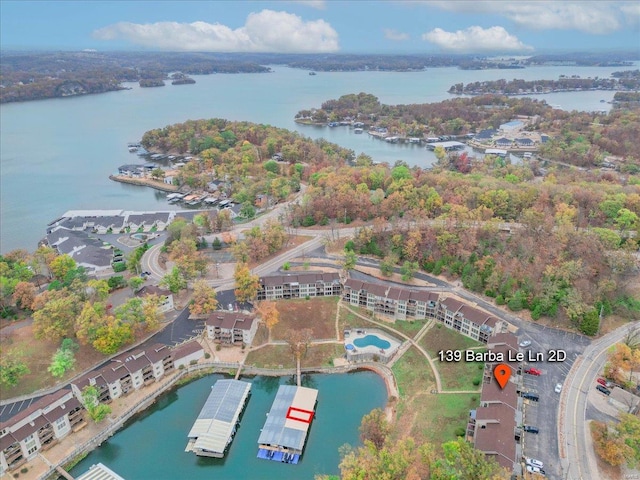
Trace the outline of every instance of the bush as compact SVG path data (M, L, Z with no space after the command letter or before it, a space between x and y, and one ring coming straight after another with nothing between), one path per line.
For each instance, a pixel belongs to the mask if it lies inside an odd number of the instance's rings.
M481 378L475 378L472 383L473 383L474 386L479 386L481 382Z
M194 365L197 364L197 360L191 360L190 363L190 365Z
M205 359L209 359L211 356L211 354L207 352L205 352L204 357Z
M348 240L345 244L344 249L345 253L347 251L355 251L355 243L352 241L354 240Z
M216 346L216 351L220 351L221 350L221 346L222 345L218 344Z
M125 287L127 283L124 278L123 276L114 276L109 278L107 282L110 289L111 290L116 290L116 289Z
M500 294L496 296L496 304L499 305L503 305L505 304L505 300L502 295L500 295Z
M27 467L23 467L20 471L20 473L26 474L27 472L28 474L29 469Z
M114 272L119 273L124 271L128 268L126 268L126 263L124 262L114 262L112 266Z
M461 427L457 427L454 432L457 437L464 437L466 433L465 428Z
M184 364L182 364L179 366L179 370L184 370L185 368Z
M290 270L290 264L289 262L285 262L283 265L282 269L286 271Z

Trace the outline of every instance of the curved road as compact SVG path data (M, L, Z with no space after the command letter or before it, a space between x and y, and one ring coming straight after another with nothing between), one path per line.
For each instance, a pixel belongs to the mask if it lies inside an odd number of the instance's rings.
M586 438L590 433L587 427L586 411L588 392L594 387L596 378L602 370L606 361L606 353L608 348L622 340L629 332L640 328L640 322L634 322L618 329L592 342L577 360L567 378L559 408L558 424L559 446L559 452L564 475L567 480L590 479L596 478L597 467L594 453L587 445Z

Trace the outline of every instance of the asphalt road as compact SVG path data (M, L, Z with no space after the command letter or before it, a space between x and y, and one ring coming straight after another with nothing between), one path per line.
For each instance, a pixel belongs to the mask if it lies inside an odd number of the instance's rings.
M588 448L585 440L590 433L587 427L587 419L588 395L594 388L596 379L602 370L606 361L606 352L610 346L621 341L628 332L640 328L640 322L635 322L618 329L600 338L587 347L581 356L565 386L559 411L560 421L559 426L560 448L560 455L562 459L562 478L567 480L590 479L596 478L597 467L593 452Z

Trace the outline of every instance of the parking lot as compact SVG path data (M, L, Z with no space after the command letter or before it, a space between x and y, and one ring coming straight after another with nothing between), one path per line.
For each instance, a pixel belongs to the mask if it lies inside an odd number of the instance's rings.
M538 402L523 399L524 424L539 428L539 434L523 433L523 439L522 444L524 456L537 459L544 463L544 470L548 479L562 479L563 475L558 454L558 441L557 432L559 403L561 394L554 391L556 384L563 383L578 353L582 348L575 344L560 342L558 338L564 336L563 332L548 330L549 335L520 335L520 339L530 339L533 344L524 351L531 351L533 356L538 352L543 352L546 359L549 350L561 349L567 353L567 359L562 362L523 362L523 371L528 368L533 367L541 371L540 376L523 373L523 381L522 390L537 393L539 397Z

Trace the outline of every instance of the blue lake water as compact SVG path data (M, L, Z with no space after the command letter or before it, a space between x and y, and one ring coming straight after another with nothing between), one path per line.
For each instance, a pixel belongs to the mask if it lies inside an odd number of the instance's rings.
M92 452L69 472L75 477L88 470L91 465L101 462L128 480L201 479L231 480L248 479L313 479L316 474L338 474L339 447L346 443L358 445L358 429L362 416L375 408L384 406L386 402L386 389L381 378L372 372L359 372L349 374L304 376L303 385L319 389L316 415L310 428L304 453L298 465L285 464L256 458L258 447L257 440L279 385L292 381L292 377L259 377L243 379L252 382L251 396L243 414L239 428L225 458L221 459L198 457L192 453L184 452L188 434L213 385L220 375L212 375L195 381L177 390L162 395L153 406Z
M378 96L382 102L392 104L436 102L453 97L445 91L455 83L507 78L556 79L560 74L605 77L622 68L577 67L539 67L520 70L463 71L456 68L429 69L422 72L322 72L310 77L306 71L274 66L274 73L196 76L197 84L143 89L132 83L130 90L78 97L0 105L0 253L21 247L32 251L45 233L46 224L72 209L170 210L176 208L168 204L163 193L140 187L112 182L107 178L121 164L137 162L138 156L127 151L127 142L139 141L146 130L193 119L217 117L263 123L294 130L312 138L324 138L359 153L364 152L378 162L394 162L400 159L412 165L427 167L435 161L433 153L416 145L392 144L374 139L366 134L354 134L352 129L302 126L294 122L295 113L304 108L319 107L323 101L351 93L367 92ZM592 110L610 109L610 105L599 100L611 100L614 92L594 91L534 96L565 109Z

